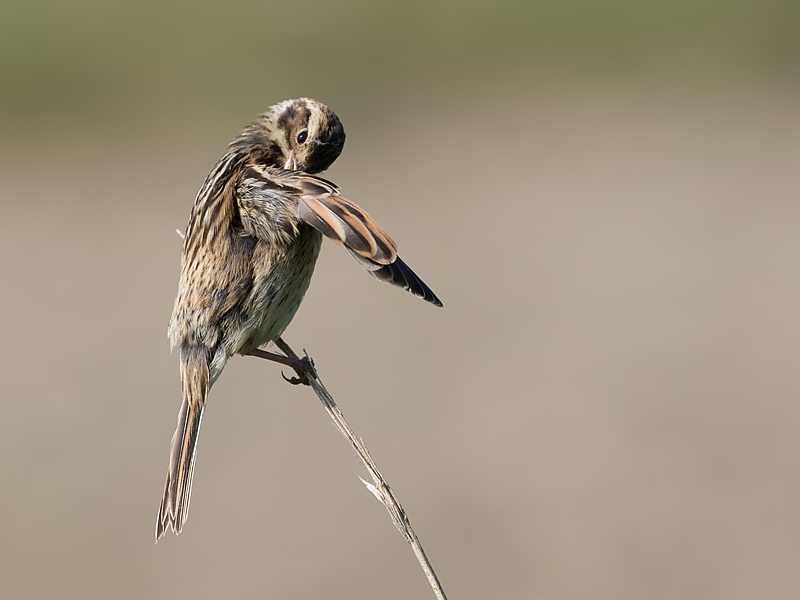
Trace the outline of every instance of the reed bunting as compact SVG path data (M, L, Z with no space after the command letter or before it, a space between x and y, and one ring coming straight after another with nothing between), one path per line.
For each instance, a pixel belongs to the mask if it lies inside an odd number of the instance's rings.
M327 169L341 152L346 137L340 120L328 107L308 97L276 104L243 130L208 176L196 198L185 234L180 281L168 332L172 348L179 348L182 398L177 427L172 439L168 472L156 527L156 542L170 526L178 535L187 519L198 436L209 389L220 376L230 356L253 354L291 365L302 375L304 363L258 349L272 341L285 348L280 337L294 316L309 285L323 236L343 245L371 275L405 289L437 306L443 306L435 294L398 256L395 243L367 213L340 194L340 189L331 182L313 175Z

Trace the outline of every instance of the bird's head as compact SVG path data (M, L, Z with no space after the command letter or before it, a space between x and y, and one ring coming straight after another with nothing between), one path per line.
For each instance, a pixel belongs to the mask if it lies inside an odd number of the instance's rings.
M267 154L266 160L276 167L291 170L303 171L312 174L326 170L340 154L344 145L345 137L343 126L334 112L324 104L309 98L301 98L282 102L273 106L245 130L232 146L254 146L262 148Z

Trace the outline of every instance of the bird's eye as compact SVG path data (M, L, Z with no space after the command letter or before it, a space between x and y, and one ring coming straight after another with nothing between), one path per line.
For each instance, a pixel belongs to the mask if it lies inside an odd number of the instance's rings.
M297 139L297 143L301 144L305 143L308 137L308 132L307 130L303 130L298 134Z

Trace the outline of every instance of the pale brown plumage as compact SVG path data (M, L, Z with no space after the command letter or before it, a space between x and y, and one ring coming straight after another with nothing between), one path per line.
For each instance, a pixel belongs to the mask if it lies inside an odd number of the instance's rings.
M157 521L156 540L170 527L179 534L188 514L197 439L208 392L233 354L246 354L279 338L293 317L309 285L323 235L343 245L363 267L378 278L403 288L440 307L440 300L397 255L395 242L361 208L342 196L337 185L311 174L325 170L340 154L346 136L337 117L328 107L305 97L275 105L241 133L208 176L195 201L185 237L181 277L168 333L172 346L179 348L183 399L171 445L169 469Z

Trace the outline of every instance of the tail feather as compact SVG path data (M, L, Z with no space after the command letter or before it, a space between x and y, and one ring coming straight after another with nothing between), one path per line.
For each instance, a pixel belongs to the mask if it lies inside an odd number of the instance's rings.
M163 497L156 524L156 542L170 526L176 535L180 533L188 515L193 474L197 445L209 385L209 369L206 348L185 346L181 350L182 403L178 417L178 425L171 442L170 459Z

